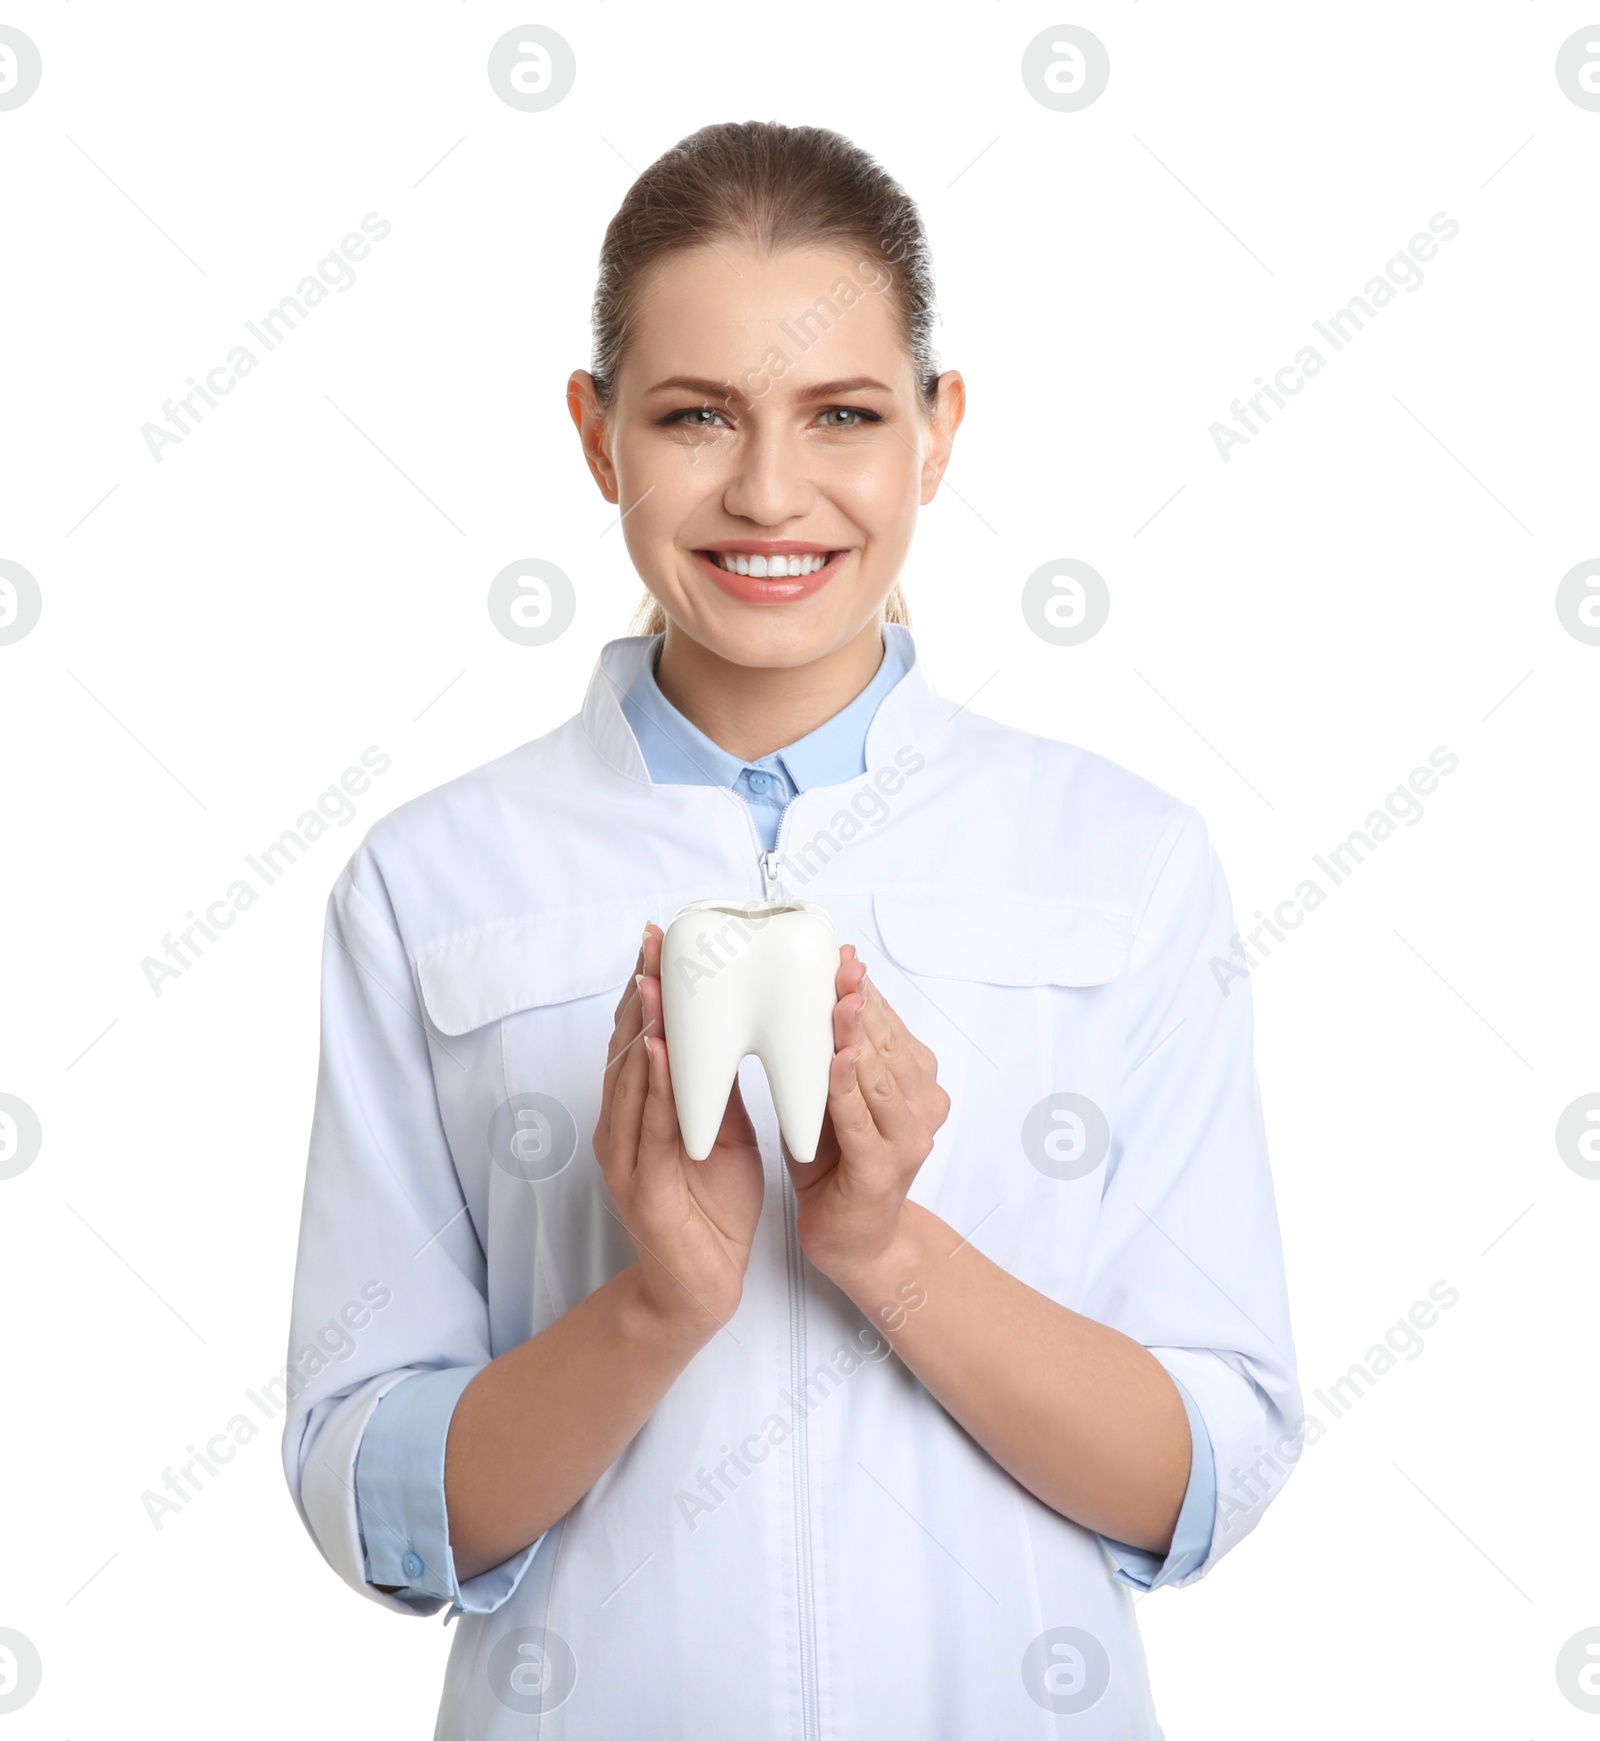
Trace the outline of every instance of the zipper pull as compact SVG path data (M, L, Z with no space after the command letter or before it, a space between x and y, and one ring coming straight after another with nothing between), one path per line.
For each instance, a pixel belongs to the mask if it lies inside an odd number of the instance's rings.
M777 867L779 855L775 849L762 852L759 859L764 885L764 897L769 900L775 898L777 894L778 872Z

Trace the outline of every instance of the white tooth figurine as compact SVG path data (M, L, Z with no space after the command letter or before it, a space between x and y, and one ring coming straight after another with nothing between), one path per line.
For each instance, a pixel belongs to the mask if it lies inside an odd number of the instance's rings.
M813 1163L826 1109L839 953L831 917L821 905L778 898L754 903L703 899L680 908L664 931L660 969L669 1071L684 1148L695 1161L707 1158L719 1132L740 1061L753 1051L764 1066L784 1141L796 1162Z

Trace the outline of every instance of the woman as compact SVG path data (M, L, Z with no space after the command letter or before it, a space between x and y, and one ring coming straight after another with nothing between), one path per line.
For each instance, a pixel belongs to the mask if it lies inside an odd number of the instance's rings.
M937 695L921 667L897 582L919 510L937 491L965 405L961 376L934 368L927 244L913 203L866 154L825 129L716 125L685 139L637 180L604 238L593 369L572 375L568 408L654 604L642 631L604 646L580 713L554 732L403 806L372 829L330 897L322 1050L295 1294L286 1468L304 1522L345 1581L388 1608L456 1621L437 1736L973 1737L993 1734L1159 1737L1129 1591L1197 1579L1254 1525L1297 1457L1301 1419L1273 1198L1253 1069L1249 986L1216 983L1234 928L1226 885L1199 815L1103 757L1002 726ZM684 1154L662 1035L661 924L703 897L801 899L826 907L841 939L828 1110L814 1163L786 1155L760 1063L746 1057L709 1158Z

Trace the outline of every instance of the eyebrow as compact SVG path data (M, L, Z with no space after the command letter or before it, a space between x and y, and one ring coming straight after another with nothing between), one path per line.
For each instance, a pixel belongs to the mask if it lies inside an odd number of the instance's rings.
M687 391L732 403L750 403L747 399L727 382L719 383L706 378L687 376L674 376L656 383L646 391L656 393L672 390ZM892 393L893 389L872 377L857 376L818 384L805 389L798 396L802 404L859 391L873 391Z

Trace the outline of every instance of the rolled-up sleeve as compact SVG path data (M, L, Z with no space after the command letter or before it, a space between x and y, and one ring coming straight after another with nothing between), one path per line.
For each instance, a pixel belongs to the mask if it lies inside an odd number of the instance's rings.
M459 1581L450 1548L444 1486L445 1451L450 1422L460 1396L481 1367L455 1367L415 1374L385 1394L362 1434L355 1472L355 1487L370 1584L400 1587L398 1593L414 1606L419 1600L428 1613L442 1600L465 1612L492 1612L514 1590L543 1536L504 1563L463 1582Z
M1121 1581L1146 1592L1179 1581L1202 1564L1209 1550L1213 1534L1216 1493L1214 1455L1202 1415L1186 1387L1174 1379L1188 1419L1191 1447L1190 1475L1166 1557L1107 1537L1100 1537L1114 1561L1114 1574Z
M484 1252L440 1118L428 1034L406 949L369 842L362 845L330 893L323 955L320 1054L292 1304L283 1452L286 1477L299 1514L323 1557L347 1583L371 1599L402 1612L431 1615L444 1605L489 1612L509 1597L544 1537L498 1567L460 1585L450 1556L443 1484L444 1450L451 1414L465 1386L491 1359Z
M1181 1587L1201 1577L1256 1525L1298 1461L1305 1427L1291 1334L1280 1234L1254 1062L1251 988L1234 947L1235 925L1227 882L1201 817L1185 806L1161 836L1137 899L1125 991L1124 1060L1093 1265L1081 1309L1144 1344L1177 1383L1198 1449L1197 1415L1213 1465L1209 1496L1203 1470L1192 1468L1179 1533L1165 1562L1127 1560L1135 1574L1154 1568L1150 1583ZM1210 1498L1203 1548L1200 1508ZM1119 1563L1127 1550L1107 1546Z

